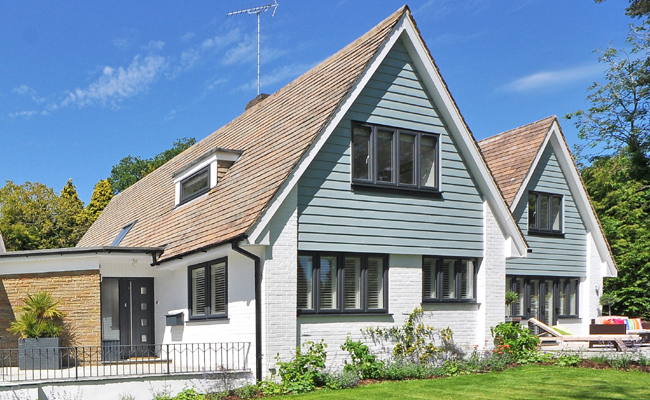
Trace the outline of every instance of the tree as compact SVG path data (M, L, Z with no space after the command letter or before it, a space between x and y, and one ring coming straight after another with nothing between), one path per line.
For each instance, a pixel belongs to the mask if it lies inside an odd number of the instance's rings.
M639 18L646 16L650 16L650 0L630 0L629 2L630 4L628 8L626 8L626 15ZM595 0L596 3L601 3L606 0Z
M57 200L54 212L55 227L54 231L55 235L53 246L56 248L73 247L75 246L88 229L91 223L90 219L83 203L79 198L76 189L71 179L69 179Z
M630 172L634 179L647 179L650 174L650 56L650 37L648 30L650 24L646 22L641 27L632 27L628 35L627 42L632 50L628 52L609 47L599 56L599 61L607 65L604 84L596 82L588 88L587 101L591 102L591 107L585 111L581 110L567 115L566 119L574 119L579 132L579 137L585 143L577 148L579 156L588 158L589 151L597 151L597 155L613 155L621 151L626 152L632 162Z
M196 143L195 139L186 137L175 141L171 149L166 150L149 159L143 159L139 157L128 156L121 159L119 163L112 167L111 174L108 180L115 195L125 190L139 180Z
M87 208L88 215L91 223L95 221L111 200L113 196L113 191L110 184L108 180L100 180L95 186L94 190L91 197L91 200Z

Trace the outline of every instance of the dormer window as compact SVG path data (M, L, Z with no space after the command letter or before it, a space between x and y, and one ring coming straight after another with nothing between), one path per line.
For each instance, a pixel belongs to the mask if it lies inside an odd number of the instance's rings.
M234 162L241 156L242 152L233 150L221 149L217 148L199 157L193 162L173 174L175 186L175 204L178 206L192 201L210 192L225 175Z
M191 200L207 192L210 188L210 167L207 166L180 182L180 202L181 204Z
M138 221L135 221L123 227L117 236L111 244L111 246L119 246L119 245L124 238L129 232L135 224Z

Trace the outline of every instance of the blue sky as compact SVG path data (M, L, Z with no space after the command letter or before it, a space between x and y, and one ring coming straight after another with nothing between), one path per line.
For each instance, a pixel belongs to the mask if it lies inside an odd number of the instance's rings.
M39 181L59 191L71 177L86 204L97 181L108 177L111 167L127 155L150 157L170 147L176 139L190 136L202 139L241 113L247 101L256 96L256 20L255 16L226 17L226 12L266 3L240 0L144 1L79 1L59 2L29 0L0 3L0 181ZM555 114L559 116L585 107L586 88L604 75L593 50L605 47L611 42L622 48L629 24L635 21L624 15L627 0L611 0L599 5L590 0L419 0L409 4L420 31L477 140ZM367 31L404 4L400 1L343 0L317 1L282 0L273 20L268 13L262 15L262 93L272 93ZM576 130L569 121L560 121L569 142L576 143Z

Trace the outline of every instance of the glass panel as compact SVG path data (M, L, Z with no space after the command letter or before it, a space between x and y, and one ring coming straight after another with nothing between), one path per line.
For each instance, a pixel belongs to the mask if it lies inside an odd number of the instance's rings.
M456 260L447 260L443 260L443 299L456 299L456 273L455 266Z
M461 265L461 299L474 299L474 265L472 261L466 260L462 260Z
M569 281L570 293L568 298L569 308L569 315L578 315L577 309L578 305L578 289L579 279L570 279Z
M558 290L559 296L559 304L560 314L563 315L567 315L568 309L567 298L566 294L567 286L567 280L565 279L559 279L559 286Z
M538 229L537 222L537 195L530 192L529 197L528 206L528 225L529 229Z
M383 279L384 267L384 258L378 257L369 257L368 260L367 272L368 278L368 309L384 309L384 283Z
M337 296L337 256L320 256L320 309L338 309Z
M144 327L148 326L148 320L146 319L141 319L141 326Z
M415 142L416 136L402 133L399 136L399 184L406 184L415 185Z
M298 309L313 309L312 281L313 277L312 270L313 272L313 260L312 256L300 255L298 257L297 298L297 303Z
M215 264L210 266L211 282L211 299L210 310L211 314L226 314L227 298L227 283L226 281L227 269L225 261Z
M182 196L182 200L186 199L199 192L209 187L209 169L207 168L194 176L187 179L181 183L182 188L181 190Z
M549 197L546 195L539 195L540 201L539 209L540 215L540 225L539 229L545 230L549 230Z
M420 142L420 186L437 187L436 158L436 151L437 139L435 136L421 135Z
M148 294L147 293L147 287L141 287L141 290L140 291L142 295Z
M543 322L549 325L555 325L554 311L555 313L554 306L554 284L553 280L546 280L544 286L544 307Z
M344 265L344 305L345 309L361 309L361 294L360 285L361 259L358 257L346 257Z
M514 281L514 291L518 294L518 298L516 302L512 304L512 314L510 315L517 316L524 316L524 302L525 298L524 287L524 278L516 278Z
M191 285L192 291L191 295L192 301L192 311L191 309L192 316L204 316L206 304L205 299L206 295L205 290L205 268L197 268L192 270L191 275Z
M119 311L119 290L118 279L114 279L104 278L101 283L100 302L101 308L102 330L102 340L113 341L120 340Z
M353 154L353 165L354 169L353 174L353 179L370 180L371 174L370 158L371 150L371 143L370 139L371 131L370 127L362 127L358 126L353 128L353 146L352 150Z
M377 130L377 141L376 139L377 147L377 181L384 182L393 182L393 142L394 132L385 130Z
M556 231L561 231L561 197L552 197L552 212L551 210L552 229Z
M141 342L143 343L147 343L148 339L146 334L142 334L141 337Z
M142 311L146 311L148 307L147 303L141 303L140 308Z
M531 280L529 286L530 284L530 317L540 319L540 284L538 280Z
M424 258L423 263L423 299L438 299L437 286L437 270L438 260L431 258Z

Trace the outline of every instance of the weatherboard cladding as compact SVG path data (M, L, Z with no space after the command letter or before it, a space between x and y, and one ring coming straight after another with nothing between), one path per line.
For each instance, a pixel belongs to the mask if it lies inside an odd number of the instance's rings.
M360 38L272 95L246 111L240 116L179 155L114 198L79 243L77 247L98 246L110 244L122 227L134 221L138 221L121 243L122 246L168 246L161 259L167 259L233 239L248 232L309 147L313 142L372 60L397 23L409 10L403 7ZM217 186L210 193L179 207L175 207L173 174L216 147L243 151L241 157L225 174Z
M398 40L352 106L299 181L298 192L299 250L375 252L397 254L426 254L482 257L483 252L483 205L482 198L457 148L440 118L402 42ZM411 192L386 191L352 190L350 182L350 142L352 121L366 122L417 131L439 133L442 141L442 181L443 193L441 197L415 195Z
M527 234L526 238L533 251L524 259L511 259L507 261L506 273L510 275L578 276L582 277L586 276L586 229L579 214L572 195L551 145L549 143L545 149L526 189L526 193L522 198L513 213L523 232L528 232L528 210L527 191L535 191L562 194L564 205L564 237Z

